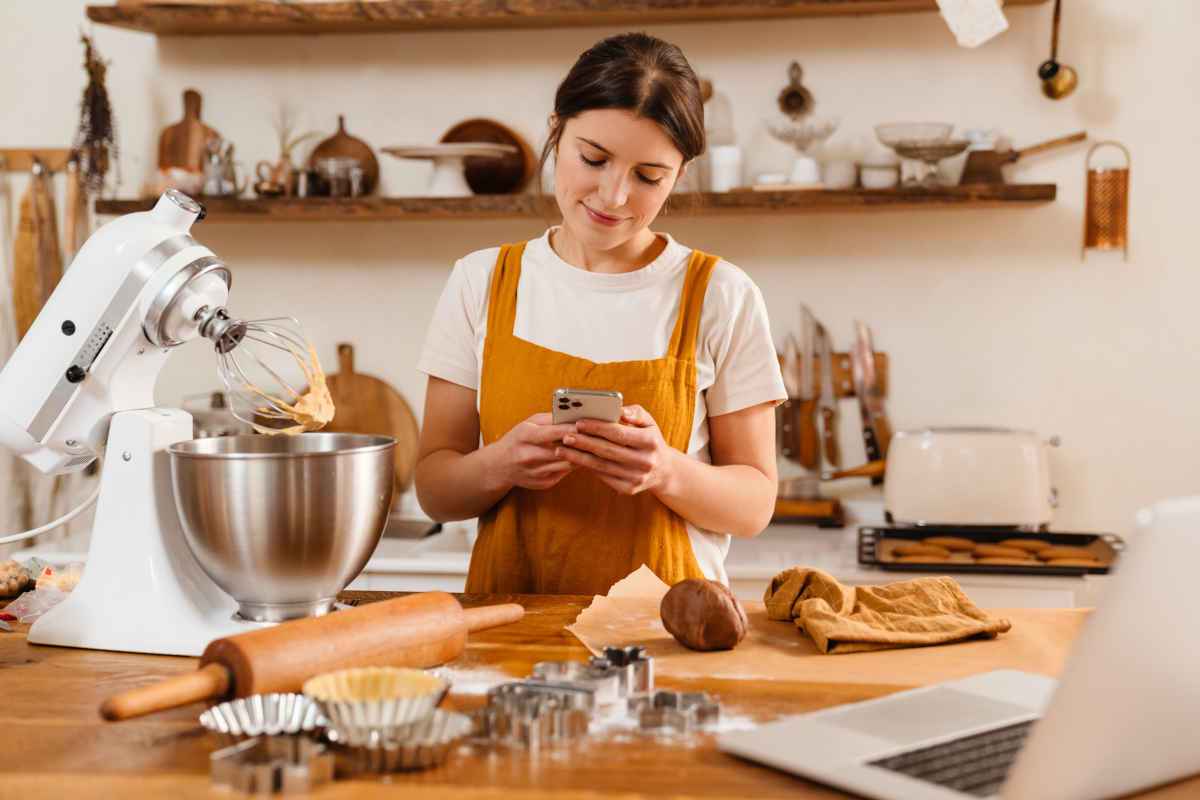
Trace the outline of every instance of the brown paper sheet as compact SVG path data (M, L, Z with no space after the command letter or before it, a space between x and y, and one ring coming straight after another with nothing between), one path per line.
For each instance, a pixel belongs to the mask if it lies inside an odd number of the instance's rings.
M668 587L644 566L614 586L607 597L598 595L568 629L594 654L600 654L605 645L642 645L655 660L655 674L661 677L791 681L821 683L860 683L916 686L956 679L996 669L1014 669L1054 676L1061 671L1067 654L1088 613L1081 609L1010 609L990 611L1012 621L1012 630L995 639L964 642L947 645L829 656L819 653L815 645L790 622L768 620L762 602L743 602L750 623L746 639L733 651L695 652L680 645L662 626L658 607Z

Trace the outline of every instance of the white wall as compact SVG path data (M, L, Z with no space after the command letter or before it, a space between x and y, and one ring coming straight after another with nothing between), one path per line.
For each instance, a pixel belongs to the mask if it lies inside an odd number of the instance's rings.
M1064 438L1055 463L1063 503L1058 528L1129 532L1136 508L1161 496L1195 492L1200 478L1195 399L1200 393L1200 323L1193 311L1200 288L1187 225L1199 176L1195 44L1200 28L1198 5L1184 0L1067 0L1060 53L1082 76L1077 94L1056 104L1041 97L1034 72L1048 50L1051 4L1009 10L1010 31L977 51L959 49L937 14L662 26L649 30L681 45L697 70L730 95L752 171L787 168L787 152L764 136L760 119L772 111L790 59L800 59L820 113L842 118L834 144L862 146L876 121L931 119L1004 130L1019 146L1085 128L1096 138L1118 138L1133 150L1130 261L1105 252L1080 260L1084 167L1081 147L1029 160L1012 171L1014 180L1059 183L1059 201L1038 208L716 219L663 219L660 226L691 245L719 253L746 269L765 291L777 336L795 324L798 302L810 304L845 348L856 318L869 321L893 365L890 411L898 428L934 423L984 423L1025 427ZM309 125L333 132L338 112L347 114L349 130L376 146L434 141L452 124L469 116L495 116L539 145L555 86L578 53L612 29L294 37L163 38L96 26L95 40L106 59L123 149L121 196L133 196L153 168L158 132L180 116L180 92L188 86L202 90L205 120L232 140L247 163L276 156L270 119L283 100L305 108ZM339 340L357 344L359 369L390 380L420 409L425 381L413 368L433 305L453 259L471 250L540 233L534 221L204 224L195 233L235 268L233 308L241 316L294 315L302 320L328 365ZM0 4L0 146L66 145L73 134L83 77L77 31L84 20L83 1L25 2ZM218 384L209 350L195 343L170 362L159 385L163 402ZM428 168L380 156L385 194L418 194ZM862 454L851 404L845 405L843 444L851 461Z

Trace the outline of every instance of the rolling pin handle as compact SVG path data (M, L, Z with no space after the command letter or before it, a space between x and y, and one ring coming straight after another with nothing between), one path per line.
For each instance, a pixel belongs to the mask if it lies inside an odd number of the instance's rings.
M130 690L113 696L105 700L100 707L100 715L108 721L120 721L212 698L223 697L229 690L231 681L228 669L223 664L211 663L191 673L186 673L158 683Z
M464 610L467 630L471 632L513 623L521 620L525 612L524 608L517 604L509 603L466 609Z

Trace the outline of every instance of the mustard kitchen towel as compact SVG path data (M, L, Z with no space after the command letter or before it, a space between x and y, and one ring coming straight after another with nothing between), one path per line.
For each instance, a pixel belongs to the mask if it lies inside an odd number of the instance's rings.
M978 638L993 638L1011 628L1009 620L989 615L980 609L965 595L956 581L949 577L925 577L877 586L847 586L820 570L798 567L783 571L774 577L764 595L764 601L769 619L795 622L796 626L813 640L822 653L833 654L944 644Z

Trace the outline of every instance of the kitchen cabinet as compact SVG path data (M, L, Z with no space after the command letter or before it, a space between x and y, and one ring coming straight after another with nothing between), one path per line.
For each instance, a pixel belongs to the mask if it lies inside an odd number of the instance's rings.
M261 35L375 33L389 31L543 28L600 25L640 25L669 23L930 12L938 10L935 0L456 0L452 2L430 2L426 0L373 0L369 2L280 3L221 1L209 4L145 2L87 6L87 15L92 22L167 36ZM1042 4L1048 0L1007 0L1007 6Z

